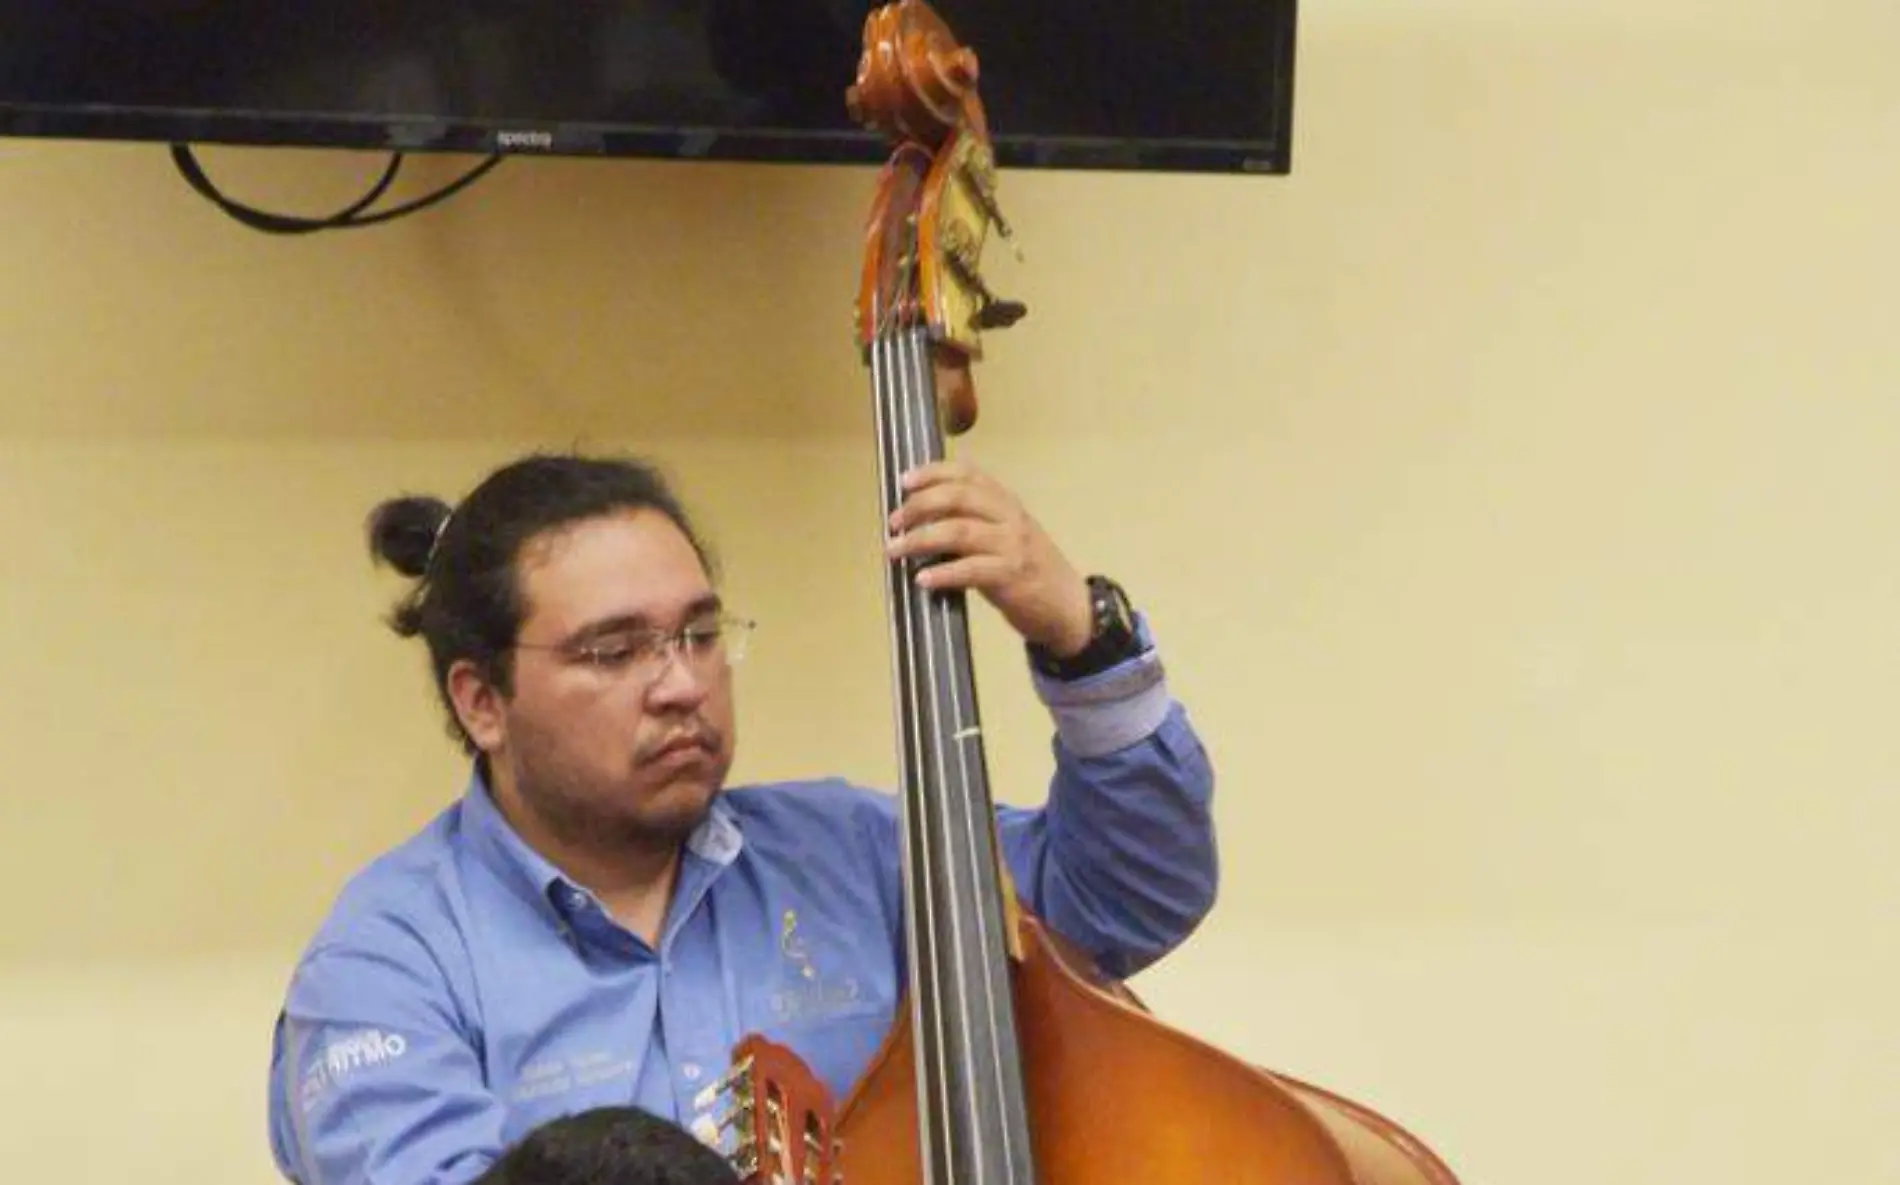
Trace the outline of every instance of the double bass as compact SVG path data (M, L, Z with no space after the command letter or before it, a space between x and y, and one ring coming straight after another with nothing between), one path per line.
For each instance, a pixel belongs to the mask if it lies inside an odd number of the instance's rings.
M741 1173L759 1185L1161 1185L1218 1180L1225 1185L1458 1185L1450 1171L1425 1145L1379 1113L1321 1088L1248 1064L1157 1020L1137 998L1044 924L1017 898L997 846L962 594L920 590L914 560L890 561L886 589L897 719L908 979L904 1002L881 1048L847 1098L836 1104L794 1052L757 1034L742 1041L716 1091L727 1095ZM1012 325L1026 310L989 290L980 257L992 230L1007 236L986 120L976 89L979 62L923 0L897 0L867 16L857 77L846 93L852 119L892 140L867 222L855 327L874 398L880 497L885 518L899 505L903 472L945 456L945 438L969 431L978 413L971 373L985 331Z

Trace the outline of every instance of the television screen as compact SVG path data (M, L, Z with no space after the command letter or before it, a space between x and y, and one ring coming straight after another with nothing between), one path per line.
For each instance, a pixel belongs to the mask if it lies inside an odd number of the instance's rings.
M850 123L843 96L858 63L868 0L567 0L557 5L508 0L0 0L0 135L371 148L828 161L879 161L884 143ZM1282 173L1289 171L1295 0L1095 0L935 0L932 6L981 61L979 90L1004 165Z

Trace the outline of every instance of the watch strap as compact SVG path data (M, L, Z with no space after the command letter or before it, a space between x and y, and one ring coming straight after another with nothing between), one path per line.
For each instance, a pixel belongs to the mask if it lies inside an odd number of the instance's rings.
M1092 615L1092 630L1089 642L1078 653L1062 659L1041 646L1030 644L1028 650L1032 664L1039 673L1059 681L1070 681L1101 673L1141 654L1141 644L1132 607L1124 590L1109 577L1091 574L1087 579Z

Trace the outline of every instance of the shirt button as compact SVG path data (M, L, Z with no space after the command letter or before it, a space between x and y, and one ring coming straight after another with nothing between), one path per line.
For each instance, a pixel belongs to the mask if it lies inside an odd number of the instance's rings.
M687 1062L682 1064L681 1069L682 1076L689 1082L697 1081L701 1076L702 1070L697 1062Z

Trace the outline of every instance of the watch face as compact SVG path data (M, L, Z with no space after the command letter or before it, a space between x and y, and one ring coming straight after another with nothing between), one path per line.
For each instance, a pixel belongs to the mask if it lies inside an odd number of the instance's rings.
M1134 627L1132 608L1126 594L1117 584L1105 577L1096 577L1092 581L1096 597L1098 629L1111 629L1132 634Z

